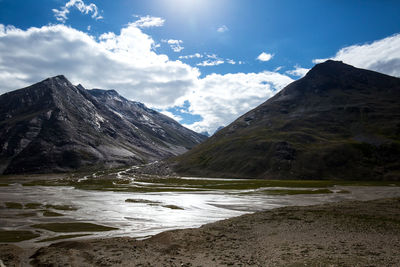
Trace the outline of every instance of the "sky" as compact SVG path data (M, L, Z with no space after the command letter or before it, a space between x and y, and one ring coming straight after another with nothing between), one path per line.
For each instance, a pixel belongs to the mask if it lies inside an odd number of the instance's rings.
M0 0L0 94L27 86L53 76L63 74L74 84L81 84L86 88L114 89L126 98L140 102L173 118L185 126L195 131L212 133L221 126L226 126L238 117L267 100L288 84L302 77L316 64L328 59L340 60L357 67L369 69L400 77L400 1L380 0L250 0L42 0Z

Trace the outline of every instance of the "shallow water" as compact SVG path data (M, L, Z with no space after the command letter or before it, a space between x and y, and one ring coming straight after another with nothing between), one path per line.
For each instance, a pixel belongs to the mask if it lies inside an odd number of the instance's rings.
M252 212L293 205L301 206L346 200L368 200L386 197L400 197L400 187L396 186L336 186L328 188L334 192L346 189L349 193L283 195L270 195L265 193L265 188L229 190L211 190L207 191L195 190L180 192L124 192L85 190L77 189L71 186L24 186L16 183L8 186L0 187L0 205L6 202L29 203L37 203L53 205L71 205L77 210L52 210L65 215L61 217L43 217L42 213L43 207L34 210L26 209L0 209L0 229L5 230L32 230L40 233L41 237L35 239L16 243L20 246L25 247L43 246L47 243L34 243L37 241L62 234L44 230L40 230L29 228L33 224L53 222L88 222L120 228L114 231L93 233L91 237L104 237L127 236L144 238L166 230L185 228L198 227L204 224ZM126 199L146 200L155 202L140 203L125 202ZM174 205L182 209L171 209L165 205ZM22 217L17 215L34 212ZM225 182L230 180L220 179ZM147 185L152 186L149 182Z

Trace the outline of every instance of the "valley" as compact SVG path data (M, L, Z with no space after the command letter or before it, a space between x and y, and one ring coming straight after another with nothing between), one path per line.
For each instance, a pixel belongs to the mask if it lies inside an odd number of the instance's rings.
M218 221L247 214L285 207L293 207L306 206L354 200L365 201L383 198L400 198L399 182L321 181L268 180L226 179L183 177L140 176L130 173L132 168L105 172L98 172L89 174L57 175L1 176L0 197L0 216L2 220L2 229L0 233L0 244L14 244L22 249L25 253L19 253L22 261L29 263L28 257L39 248L63 241L80 242L85 239L91 242L105 238L104 246L116 238L133 238L137 240L145 240L162 232L178 229L196 228Z

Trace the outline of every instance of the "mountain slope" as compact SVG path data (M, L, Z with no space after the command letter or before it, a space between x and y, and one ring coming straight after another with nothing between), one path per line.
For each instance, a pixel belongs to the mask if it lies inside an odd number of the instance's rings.
M316 65L305 77L289 85L267 101L238 119L192 150L173 160L177 172L185 175L247 177L251 178L294 179L400 179L400 79L375 72L356 68L343 63L330 60L324 63Z
M206 138L181 126L175 121L147 108L142 104L126 100L113 91L114 102L108 102L106 96L112 91L100 90L87 90L81 86L74 86L65 77L61 75L43 81L28 87L1 95L0 100L0 172L11 173L69 171L88 167L97 168L110 167L147 162L182 153ZM177 137L173 138L166 134L175 128ZM120 105L125 105L124 113L116 108ZM136 114L136 117L129 116L129 112ZM163 128L168 122L171 126Z

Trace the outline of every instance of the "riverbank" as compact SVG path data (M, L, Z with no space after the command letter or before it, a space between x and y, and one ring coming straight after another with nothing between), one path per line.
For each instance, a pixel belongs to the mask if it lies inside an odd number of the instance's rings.
M199 228L164 232L142 241L126 237L103 239L81 240L60 242L40 249L32 256L32 263L36 266L224 266L228 265L237 266L383 266L396 266L400 264L400 198L369 201L365 202L353 201L302 207L285 207L241 216L205 225ZM4 244L1 251L9 254L7 258L0 254L0 257L7 266L13 266L13 262L17 263L18 249L8 250ZM10 254L15 251L14 257Z

